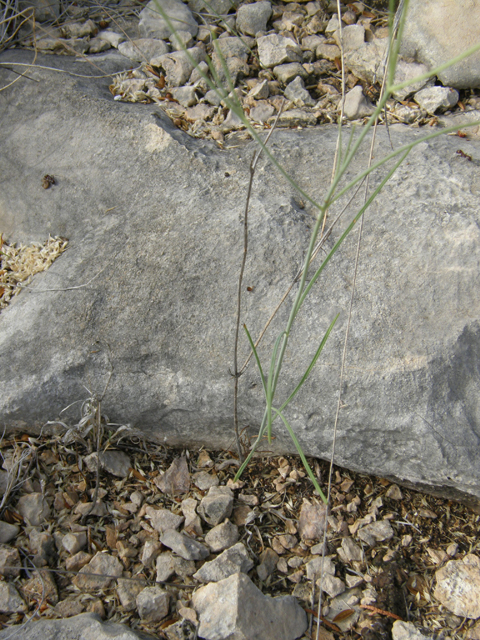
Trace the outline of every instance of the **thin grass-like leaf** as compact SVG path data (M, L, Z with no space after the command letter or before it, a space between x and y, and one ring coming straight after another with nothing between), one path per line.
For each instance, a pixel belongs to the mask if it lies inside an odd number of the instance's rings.
M335 317L331 323L324 336L310 364L299 383L295 389L289 397L281 406L279 412L283 411L285 408L295 396L304 384L316 363L331 332L339 317L340 313L338 313Z
M316 490L320 496L323 502L327 505L328 503L327 499L323 492L319 486L317 481L308 463L301 447L297 439L293 430L286 419L281 412L274 408L273 409L279 416L282 420L290 435L293 441L301 459L305 469L311 480Z

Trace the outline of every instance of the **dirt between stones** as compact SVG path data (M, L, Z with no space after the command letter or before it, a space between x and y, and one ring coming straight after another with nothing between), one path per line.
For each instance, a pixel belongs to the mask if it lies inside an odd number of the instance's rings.
M191 604L192 593L203 584L191 574L220 554L213 550L205 560L196 561L191 571L174 573L160 585L170 594L170 610L163 620L152 623L140 617L137 607L128 606L119 594L121 581L113 580L105 586L82 584L75 578L99 551L119 560L123 578L141 579L143 587L158 585L161 563L155 561L171 552L159 543L159 532L150 516L162 509L178 516L194 507L188 530L191 537L208 545L206 534L214 528L202 518L202 502L212 485L230 486L235 498L228 518L254 566L247 574L265 595L295 595L308 614L317 613L318 586L312 594L313 581L319 577L314 568L321 556L322 540L304 538L299 515L306 504L319 504L299 459L258 454L237 484L232 481L239 464L235 453L170 449L132 437L107 441L108 454L97 478L95 446L91 435L66 442L65 433L37 438L26 434L4 437L0 447L5 467L25 481L5 493L1 523L3 563L0 572L16 588L23 604L13 612L0 614L2 628L21 623L35 612L42 618L62 618L92 610L111 622L120 622L162 638L173 638L174 625L190 626L192 639L195 632L195 614ZM477 638L478 623L451 613L434 598L435 572L451 559L480 553L478 531L480 516L462 505L401 488L384 479L355 474L344 469L334 468L325 562L335 570L334 590L325 583L323 598L323 640L346 637L390 638L392 625L398 619L411 622L429 632L451 638ZM43 500L44 511L34 510L34 527L24 499L38 496ZM310 462L323 487L328 476L328 463L315 460ZM95 493L99 498L94 512L88 515ZM6 527L13 536L7 543L2 528ZM338 609L338 602L343 596L350 603ZM145 547L155 550L148 561ZM19 564L13 573L4 565ZM72 532L80 545L71 546ZM8 472L2 472L1 481L7 482ZM373 545L366 532L376 535ZM387 534L378 533L387 522ZM44 583L43 598L38 576Z

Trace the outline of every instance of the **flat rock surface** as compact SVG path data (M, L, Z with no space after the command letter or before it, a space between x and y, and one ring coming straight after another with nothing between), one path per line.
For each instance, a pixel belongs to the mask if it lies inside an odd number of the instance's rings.
M232 148L221 151L210 141L193 140L175 127L155 105L119 104L111 99L106 80L79 78L39 68L28 70L33 81L19 81L0 93L0 227L9 241L44 241L49 233L69 238L68 250L44 273L38 275L0 316L0 414L6 427L42 427L73 402L86 399L85 386L100 397L109 381L102 408L113 423L134 425L159 442L230 447L232 440L232 359L237 281L243 248L242 220L253 144L229 143ZM368 212L365 223L337 441L336 463L472 502L480 498L479 380L478 365L480 346L478 168L480 149L478 142L444 136L417 146ZM294 390L335 313L342 314L310 379L289 407L288 417L306 454L324 457L330 449L342 345L351 288L355 242L353 238L337 254L302 309L286 355L284 375L278 386L279 401ZM244 283L242 320L256 337L299 269L316 213L263 157L258 168L251 201L249 253ZM310 195L320 200L329 182L337 129L324 126L306 131L275 131L269 145L276 158ZM252 363L240 380L240 424L257 428L263 413L262 389L256 368ZM286 320L289 306L278 313L259 351L263 364ZM37 61L87 74L95 71L71 60L40 56ZM402 126L389 129L394 149L423 133ZM287 433L278 427L273 446L278 452L294 450ZM379 129L376 157L391 150L387 131ZM349 172L350 178L366 166L368 143ZM31 52L4 51L0 60L31 59ZM0 69L2 87L17 77L7 68ZM45 173L56 177L57 184L46 190L40 185ZM78 417L78 404L62 414L62 420ZM248 343L241 336L240 358L248 356ZM338 225L326 244L331 247L342 231ZM373 174L370 185L377 186L382 172ZM330 210L331 221L346 200Z
M0 631L0 640L6 640L12 638L26 640L66 640L85 640L90 637L96 640L153 640L153 637L140 631L130 629L122 625L109 622L103 622L96 614L86 613L66 619L48 620L42 620L26 625L13 626Z

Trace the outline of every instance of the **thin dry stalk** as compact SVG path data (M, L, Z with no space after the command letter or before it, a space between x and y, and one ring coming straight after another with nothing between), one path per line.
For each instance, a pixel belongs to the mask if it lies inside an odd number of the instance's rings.
M243 279L248 251L248 215L253 184L254 177L257 165L263 151L276 127L284 106L285 98L284 98L281 105L274 123L267 136L262 146L254 153L250 166L250 174L245 205L244 220L244 246L238 284L237 299L236 328L235 329L233 374L234 380L234 427L238 456L242 463L244 458L240 440L239 424L238 419L238 390L239 378L242 374L243 370L239 372L238 365L238 352L241 311L242 291Z

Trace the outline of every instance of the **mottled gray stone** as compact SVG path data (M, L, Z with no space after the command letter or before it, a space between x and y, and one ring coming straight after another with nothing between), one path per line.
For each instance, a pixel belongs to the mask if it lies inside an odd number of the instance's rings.
M193 43L193 39L192 35L189 31L181 30L177 30L169 36L169 40L171 44L173 50L182 50L190 47Z
M269 575L273 573L276 567L279 557L277 553L271 548L267 548L259 557L260 563L256 568L258 576L260 580L265 581Z
M342 30L343 44L344 52L355 50L363 46L365 39L365 28L361 25L350 25L344 27ZM333 36L339 47L340 47L340 32L336 31Z
M249 54L249 49L244 42L244 39L236 36L220 38L214 41L214 50L220 52L224 58L236 57L246 61Z
M189 107L194 106L197 102L197 98L195 88L190 86L183 87L178 87L172 88L171 92L174 99L178 101L181 105L185 107Z
M9 613L26 612L28 608L25 602L13 584L0 581L0 613Z
M286 596L274 598L264 595L244 573L237 573L224 580L201 587L192 596L193 605L200 617L199 636L205 638L234 638L238 640L251 640L259 636L260 629L262 640L293 640L300 637L307 628L307 616L293 596Z
M341 545L337 550L337 552L341 560L345 563L349 563L353 561L360 561L364 560L364 556L361 547L354 542L352 538L348 537L343 539Z
M118 579L116 590L122 606L127 611L134 611L136 608L136 598L140 592L145 588L145 582L139 580Z
M123 42L118 44L118 51L123 55L134 61L143 63L148 62L153 58L168 53L169 49L168 45L162 40L151 38L141 38Z
M334 598L341 594L345 591L345 586L344 582L340 579L328 573L324 573L326 574L320 579L317 582L321 587L323 591L327 593L330 597Z
M148 506L150 507L146 507L146 514L151 522L153 528L160 533L162 533L170 529L177 529L184 521L184 516L177 515L166 509L158 509Z
M479 42L480 5L470 0L457 0L453 2L440 2L436 0L410 0L402 41L401 52L403 56L425 64L431 69L447 62ZM438 77L443 85L459 89L480 87L480 50L472 56L438 73Z
M272 14L272 10L271 3L267 0L243 5L237 10L237 16L236 25L238 30L243 33L248 35L255 36L257 33L266 29L267 23Z
M32 494L27 494L20 497L17 503L16 509L30 525L35 526L43 524L50 514L50 508L44 496L40 493L30 493Z
M151 0L147 5L140 13L139 29L143 38L156 38L160 40L169 38L172 32L164 18L160 12L158 5L160 5L160 9L166 14L174 30L189 31L194 37L198 31L198 25L189 8L182 2L175 0Z
M445 111L455 106L459 99L459 93L454 89L447 87L433 86L422 89L413 95L416 103L431 115L434 115L436 111Z
M76 533L69 533L65 535L62 539L62 545L70 554L74 555L79 551L84 549L86 545L87 541L87 537L85 532L78 532Z
M201 471L194 474L192 479L195 485L196 486L203 491L209 490L213 486L218 486L219 482L218 476L210 472L205 471Z
M285 97L295 103L295 105L299 107L308 106L315 106L315 100L311 97L309 93L305 88L305 84L303 80L299 75L293 81L288 84L285 90Z
M218 14L223 15L228 14L231 9L236 7L239 3L239 0L188 0L188 5L194 12L203 12L214 15Z
M326 575L326 574L335 575L335 566L331 557L324 557L318 556L309 561L306 566L306 575L309 580L315 580L321 577L322 573L322 566L323 568L323 574Z
M190 77L195 67L195 64L205 60L205 52L196 46L188 50L188 56L186 51L177 51L167 54L153 57L150 61L151 65L163 68L165 72L168 86L173 87L179 87L184 85Z
M130 459L127 454L122 451L108 450L99 454L100 468L111 474L123 478L128 477L131 465ZM97 466L97 453L95 452L85 457L84 460L88 468L92 472L96 472Z
M345 95L344 114L347 119L352 120L358 119L372 114L374 110L374 106L370 103L363 93L363 89L361 85L357 85Z
M377 542L390 539L394 534L394 532L389 521L387 520L382 520L371 523L360 529L357 533L358 538L359 538L371 546L372 546Z
M72 581L80 590L90 590L109 587L115 577L120 577L123 572L123 567L118 558L106 553L98 552L77 574ZM93 575L82 575L84 574L95 574Z
M268 68L277 66L287 62L301 62L302 58L302 51L298 44L289 38L275 34L262 36L257 39L258 51L260 61L262 65Z
M138 630L133 630L121 624L109 622L103 622L98 614L86 613L63 619L44 619L37 621L30 621L28 625L20 625L10 626L0 631L0 640L19 637L23 640L63 640L67 638L71 640L153 640L153 637Z
M114 103L108 91L108 79L75 78L37 67L28 70L38 82L21 79L3 91L0 124L0 226L6 239L19 242L44 241L49 232L69 238L69 249L45 272L38 275L0 316L0 416L9 431L12 427L39 429L85 395L84 385L101 396L109 370L107 353L90 346L99 340L111 345L114 371L101 407L113 423L134 425L159 443L229 448L233 436L231 358L234 332L233 309L243 248L240 226L254 143L220 151L213 141L192 139L174 126L156 105ZM458 137L444 136L417 145L366 214L359 271L337 442L337 463L342 466L478 505L480 500L478 417L480 338L480 247L478 201L480 182L477 165L457 156ZM287 409L290 423L306 455L323 457L331 447L332 432L323 426L334 420L345 315L351 292L346 277L355 255L354 243L346 242L328 265L297 318L278 389L278 401L288 396L298 383L336 312L342 312L310 377ZM299 269L316 211L306 200L305 206L263 155L252 192L252 235L245 278L254 282L255 290L244 296L242 319L256 337ZM289 174L320 201L330 177L336 142L336 126L300 131L274 130L270 148ZM255 434L263 417L263 395L257 369L251 363L240 380L239 420ZM55 66L85 75L100 73L81 61L38 54L38 65ZM262 343L260 357L266 362L290 310L288 303L275 318ZM395 124L389 131L395 149L420 139L422 131ZM296 452L286 430L275 420L272 451ZM299 109L286 111L281 126L316 122L316 116ZM30 52L13 49L0 53L0 61L31 63ZM368 140L348 171L351 178L367 167ZM464 152L480 159L480 143L474 139L461 142ZM39 186L45 172L60 178L55 188L44 190ZM62 413L62 422L78 423L78 403ZM377 132L378 149L391 148L386 130L380 126ZM1 87L18 77L4 66L0 70ZM344 228L335 226L328 242L336 243ZM383 172L373 172L371 185L378 186ZM241 346L246 358L249 346L242 335Z
M279 81L283 83L287 83L291 81L298 76L302 78L306 78L308 74L303 66L299 63L288 63L274 67L273 72L275 76Z
M156 587L146 587L136 596L136 603L138 612L142 620L147 623L155 623L160 621L167 616L169 610L170 594L160 588L155 586Z
M396 620L392 627L392 636L393 640L428 640L432 636L427 636L423 634L416 628L414 624Z
M9 542L18 535L20 529L17 525L13 525L4 521L0 521L0 544L4 544Z
M233 524L227 519L226 521L212 528L205 536L205 542L213 552L220 552L234 545L238 540L239 535L237 526Z
M44 566L48 565L53 566L56 564L57 557L57 553L53 536L49 533L32 529L29 536L30 549L33 555L32 559L35 566Z
M468 554L462 559L457 561L452 560L435 572L436 583L434 596L441 604L456 615L471 619L480 618L480 558L474 554Z
M7 577L16 577L20 575L21 563L19 552L17 548L4 544L0 545L0 575Z
M163 545L171 549L180 556L186 560L198 560L205 559L210 553L209 549L201 543L187 536L172 529L168 529L161 537L160 540Z
M247 573L253 567L253 563L243 543L239 542L226 550L213 560L204 564L194 575L195 578L203 582L217 582L239 572Z
M100 32L99 31L98 38L102 39L109 43L113 47L118 48L119 45L126 40L125 34L120 34L108 29Z
M231 515L233 507L233 494L230 488L222 486L212 486L209 490L207 495L203 497L198 508L198 512L201 517L212 526L215 526Z

